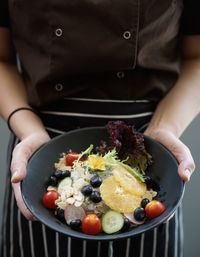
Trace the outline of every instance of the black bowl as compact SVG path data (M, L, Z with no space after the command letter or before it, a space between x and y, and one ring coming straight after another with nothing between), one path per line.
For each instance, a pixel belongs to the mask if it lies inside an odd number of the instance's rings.
M127 232L122 232L110 235L104 234L94 235L87 235L77 231L72 230L71 228L60 221L55 217L53 213L44 207L41 201L42 197L46 190L45 182L54 171L54 163L58 161L60 154L70 149L74 151L80 152L86 149L91 144L98 146L101 140L107 140L108 137L106 129L101 127L94 127L92 128L87 128L74 130L55 138L38 150L30 159L27 170L27 175L22 184L22 194L25 202L28 208L37 219L49 227L57 231L66 235L82 239L99 240L112 240L125 238L137 235L153 228L166 221L175 211L182 199L184 191L184 184L177 172L178 165L176 160L170 152L163 146L159 143L145 136L145 145L147 150L153 157L153 165L151 165L148 172L159 187L159 199L164 200L167 207L166 211L158 217L148 221L141 225Z

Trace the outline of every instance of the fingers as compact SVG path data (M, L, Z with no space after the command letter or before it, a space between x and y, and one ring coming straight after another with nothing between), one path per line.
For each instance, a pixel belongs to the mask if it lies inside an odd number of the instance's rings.
M182 179L186 182L188 182L189 181L191 176L195 169L195 164L193 158L189 149L186 145L177 138L172 137L170 141L170 137L169 139L169 145L170 143L169 149L174 155L176 158L179 164L178 169L178 173Z
M189 181L191 176L195 169L195 164L190 151L185 145L185 150L182 156L182 158L179 162L178 172L181 178L186 182L188 182Z
M33 153L35 151L42 145L48 141L50 139L47 133L37 133L33 134L26 138L14 148L12 156L11 166L11 170L12 176L11 180L17 204L20 210L25 217L30 220L34 220L33 216L29 210L27 208L22 198L20 184L21 181L25 178L27 165L29 159Z
M29 220L34 220L33 216L29 210L27 208L22 198L21 191L20 183L26 175L26 169L28 161L32 153L29 146L25 144L21 143L20 143L14 148L12 157L11 166L12 177L11 180L13 189L18 207L24 216Z
M35 151L42 145L50 140L49 134L45 133L37 133L31 135L25 139L14 148L13 153L11 165L12 179L11 178L12 183L17 183L19 182L25 177L26 173L26 167L29 159L33 153Z
M34 220L34 218L30 211L27 208L22 198L21 194L21 190L20 183L16 183L12 184L17 204L18 207L22 213L25 217L26 218L29 220Z
M167 130L163 129L158 129L158 130L147 132L146 134L158 141L166 147L176 158L179 164L178 169L178 173L181 178L186 182L189 181L192 174L195 169L195 164L193 158L189 149L186 145L177 138L174 134Z

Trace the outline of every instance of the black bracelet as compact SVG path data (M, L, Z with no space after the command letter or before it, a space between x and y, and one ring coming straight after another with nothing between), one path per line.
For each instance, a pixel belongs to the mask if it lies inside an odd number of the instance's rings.
M18 108L11 112L7 119L7 125L9 129L9 130L13 132L11 127L10 124L10 120L13 115L17 112L23 110L27 110L32 112L36 114L38 113L33 109L30 107L20 107L22 108Z

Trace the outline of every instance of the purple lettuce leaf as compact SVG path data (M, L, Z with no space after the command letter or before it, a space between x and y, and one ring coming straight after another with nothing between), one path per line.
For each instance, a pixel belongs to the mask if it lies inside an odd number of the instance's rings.
M109 136L109 140L108 142L102 141L100 145L98 150L101 154L105 154L105 153L114 149L118 152L118 157L122 160L126 160L125 163L131 166L137 167L143 174L146 169L152 162L152 158L150 154L146 151L144 143L144 137L142 133L137 132L134 126L132 125L128 125L123 121L110 121L106 126Z

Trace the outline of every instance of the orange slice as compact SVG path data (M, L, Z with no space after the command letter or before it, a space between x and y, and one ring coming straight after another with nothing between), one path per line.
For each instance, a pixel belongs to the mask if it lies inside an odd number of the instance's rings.
M124 190L131 194L142 197L146 192L147 191L146 184L139 181L129 172L123 167L119 165L113 169L113 175L115 179L120 185Z
M101 196L106 205L111 208L111 209L122 213L129 212L133 212L136 208L140 206L141 198L141 197L131 194L124 190L120 185L115 179L114 176L110 176L104 180L100 187L100 190Z

